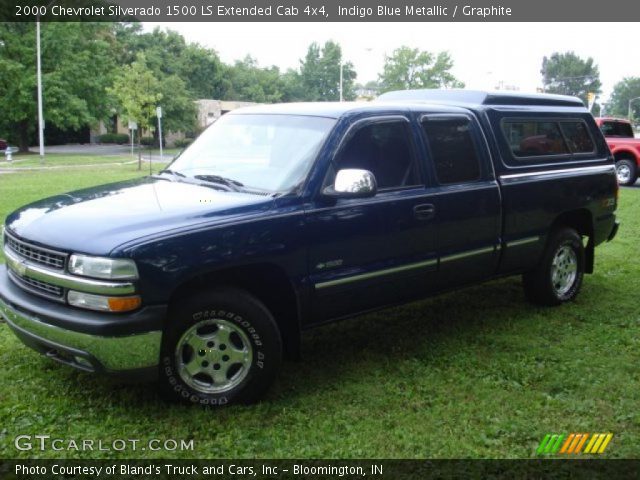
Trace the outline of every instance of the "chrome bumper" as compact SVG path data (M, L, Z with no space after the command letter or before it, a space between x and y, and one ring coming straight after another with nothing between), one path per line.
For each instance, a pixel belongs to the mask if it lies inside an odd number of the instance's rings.
M69 330L42 322L37 318L13 308L0 298L0 316L4 317L8 325L25 344L53 359L83 370L93 371L117 372L142 369L158 366L162 331L154 331L126 336L98 336Z

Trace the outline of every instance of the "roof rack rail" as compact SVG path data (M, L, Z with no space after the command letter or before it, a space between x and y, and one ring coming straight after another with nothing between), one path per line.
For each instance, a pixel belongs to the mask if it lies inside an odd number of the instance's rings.
M529 94L513 92L491 92L456 89L415 89L413 90L403 90L387 92L379 96L376 100L413 101L420 101L438 103L442 102L481 105L520 105L545 106L585 107L584 103L579 98L571 96L546 94Z

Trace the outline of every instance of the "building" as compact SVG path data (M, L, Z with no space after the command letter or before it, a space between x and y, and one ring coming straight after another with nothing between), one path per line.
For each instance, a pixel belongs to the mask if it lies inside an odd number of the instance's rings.
M226 113L232 110L248 106L257 105L257 103L252 102L232 101L209 99L199 99L195 101L197 108L197 130L201 131ZM92 129L90 133L91 143L99 143L99 136L108 133L117 133L130 135L129 124L128 120L115 114L107 123L101 121L96 129ZM185 132L164 132L164 136L167 146L173 146L174 142L185 138Z
M257 104L253 102L233 101L229 101L205 99L201 99L194 101L197 105L198 127L202 130L226 113L232 110Z

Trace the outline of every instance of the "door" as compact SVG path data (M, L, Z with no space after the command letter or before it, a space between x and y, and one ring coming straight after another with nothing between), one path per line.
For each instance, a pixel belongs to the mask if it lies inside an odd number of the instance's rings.
M437 213L437 246L439 262L438 282L441 288L477 281L495 274L499 259L501 219L501 200L499 187L494 174L484 137L473 117L465 114L423 115L421 122L423 137L428 154L427 166L432 172L434 196L432 202Z
M411 298L429 288L430 276L437 268L433 202L432 195L425 189L424 172L416 158L416 148L409 119L401 115L360 120L351 126L332 162L322 187L331 186L338 170L348 168L366 169L374 173L379 192L371 198L359 199L328 199L320 193L307 214L307 231L309 235L309 266L312 295L313 323L320 322Z

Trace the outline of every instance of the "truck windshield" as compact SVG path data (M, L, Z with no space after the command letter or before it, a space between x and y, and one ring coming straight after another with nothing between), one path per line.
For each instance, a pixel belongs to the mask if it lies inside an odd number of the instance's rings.
M170 166L170 171L189 177L204 179L216 177L224 179L244 188L262 190L272 192L288 192L305 179L324 140L335 123L335 119L308 116L264 114L229 114L222 117L201 134Z

